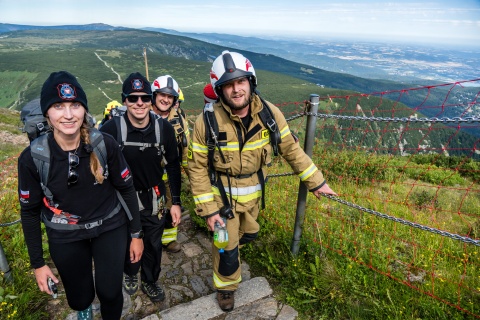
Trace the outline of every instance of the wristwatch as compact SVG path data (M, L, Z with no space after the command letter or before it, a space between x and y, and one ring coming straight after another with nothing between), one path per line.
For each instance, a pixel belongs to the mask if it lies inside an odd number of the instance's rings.
M131 238L133 238L142 239L144 236L144 232L145 231L141 230L135 233L131 233Z

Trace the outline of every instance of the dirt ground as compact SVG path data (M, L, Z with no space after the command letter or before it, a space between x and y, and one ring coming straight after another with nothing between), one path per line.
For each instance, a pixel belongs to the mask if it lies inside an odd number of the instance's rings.
M14 134L10 132L6 131L0 131L0 142L3 143L9 143L17 145L23 145L28 146L29 141L27 135L22 133L23 134Z

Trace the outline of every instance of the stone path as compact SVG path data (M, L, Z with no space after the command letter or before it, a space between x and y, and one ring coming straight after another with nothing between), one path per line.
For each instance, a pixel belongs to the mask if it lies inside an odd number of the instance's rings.
M212 271L210 251L212 244L209 234L202 229L198 229L187 213L182 218L182 222L179 227L178 242L182 244L182 251L175 253L163 253L162 260L162 269L159 282L164 288L166 298L163 302L154 303L139 289L134 295L130 296L124 292L124 309L122 315L123 320L161 320L211 319L220 320L224 319L231 320L266 319L287 320L296 319L297 313L293 308L276 301L272 294L272 290L265 278L261 277L251 279L249 267L244 261L242 265L242 282L235 295L235 309L229 313L225 313L218 307L215 290L212 283ZM58 311L61 307L66 305L66 301L58 302L66 298L60 294L59 299L50 301L49 309L53 319L58 319ZM95 319L101 319L99 312L99 305L97 299L93 305ZM76 313L69 313L65 320L76 320Z

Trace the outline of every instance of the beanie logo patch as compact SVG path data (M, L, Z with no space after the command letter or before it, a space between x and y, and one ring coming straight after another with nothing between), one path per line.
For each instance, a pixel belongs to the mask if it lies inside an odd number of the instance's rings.
M65 83L61 84L60 83L57 87L59 97L63 100L72 100L76 98L76 95L74 87L72 85Z
M133 90L137 90L138 91L143 90L144 86L143 81L139 79L133 79L132 82L132 86Z

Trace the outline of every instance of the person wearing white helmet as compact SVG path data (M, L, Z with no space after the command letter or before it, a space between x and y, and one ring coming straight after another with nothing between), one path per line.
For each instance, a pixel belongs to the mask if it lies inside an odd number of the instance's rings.
M317 198L324 194L337 195L328 185L320 172L292 135L282 112L272 104L262 99L256 90L257 80L255 70L251 62L240 53L225 51L213 61L210 73L210 80L218 99L213 103L207 103L203 112L196 120L189 150L188 159L191 187L198 215L205 218L209 229L213 232L215 223L226 225L228 232L228 244L223 253L216 249L212 249L213 267L213 283L217 291L217 298L220 308L226 312L234 309L234 293L241 281L241 266L239 248L257 237L259 230L257 220L260 209L264 207L264 194L266 167L271 164L272 154L279 154L285 158L295 172ZM209 138L208 132L215 132L214 136Z
M152 110L161 117L169 121L172 125L176 135L178 150L180 156L181 164L188 178L188 171L186 155L187 154L189 138L190 133L188 128L188 124L184 116L179 112L179 108L175 107L183 97L183 95L175 79L169 75L163 75L154 80L151 87L153 96ZM167 219L164 232L162 238L162 244L167 252L175 253L181 251L181 245L177 242L178 228L173 226L171 223L170 215L167 215ZM167 199L166 206L168 210L172 203L171 199L167 173L163 178L167 191Z

